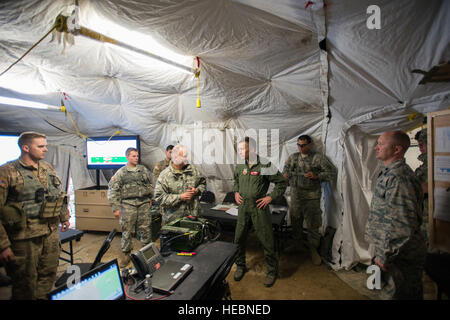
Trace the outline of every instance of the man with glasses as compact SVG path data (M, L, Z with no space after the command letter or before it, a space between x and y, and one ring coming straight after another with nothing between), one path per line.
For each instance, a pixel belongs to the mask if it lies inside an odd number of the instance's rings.
M172 159L168 167L162 171L156 183L155 192L155 200L162 208L162 212L164 223L166 223L185 216L199 216L201 212L200 199L201 194L206 191L206 179L195 166L189 163L188 156L188 151L186 147L182 145L176 145L172 150Z
M312 151L313 143L311 137L307 135L301 135L297 141L299 152L292 154L287 160L283 172L284 177L289 179L291 200L290 207L290 215L295 247L298 247L298 242L302 243L306 242L310 250L312 261L314 265L321 265L321 258L317 251L320 243L321 235L319 231L322 225L322 212L320 206L321 192L321 182L334 180L336 176L336 170L332 163L322 154ZM304 230L307 234L306 239L304 239ZM305 230L303 228L304 222L306 226Z

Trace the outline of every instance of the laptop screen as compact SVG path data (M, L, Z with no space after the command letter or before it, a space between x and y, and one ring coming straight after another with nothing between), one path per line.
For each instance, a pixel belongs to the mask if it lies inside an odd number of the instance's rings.
M49 300L118 300L124 298L124 291L119 268L117 263L117 259L115 259L99 266L82 275L79 283L68 287L66 284L54 290L48 294Z

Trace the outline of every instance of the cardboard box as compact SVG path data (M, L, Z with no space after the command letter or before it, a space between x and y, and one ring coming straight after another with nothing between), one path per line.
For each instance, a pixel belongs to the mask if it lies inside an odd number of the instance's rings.
M75 220L76 228L80 230L102 231L106 231L110 232L114 228L121 232L119 221L119 219L115 218L112 212L112 209L107 198L107 190L80 189L75 191Z
M82 204L76 203L75 206L75 214L77 218L81 217L92 218L101 218L116 219L113 214L111 206L107 205L91 204Z
M101 231L105 231L110 232L115 228L118 232L122 232L119 223L119 219L100 218L96 218L76 217L76 229L81 230Z
M78 189L80 190L75 190L75 204L104 204L109 205L109 202L107 197L108 191L107 189L102 190Z

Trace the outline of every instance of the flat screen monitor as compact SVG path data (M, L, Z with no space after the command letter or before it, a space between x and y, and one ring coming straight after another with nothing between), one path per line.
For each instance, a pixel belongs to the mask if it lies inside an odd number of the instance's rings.
M91 137L86 139L87 161L87 169L117 169L127 164L126 154L126 150L131 147L136 148L140 153L140 147L139 136L115 136L111 137Z
M114 259L93 269L82 275L79 283L68 286L66 284L48 293L48 300L118 300L125 299L125 295L119 267L116 259Z
M19 149L18 142L19 134L15 133L0 133L0 166L4 164L9 161L15 160L15 159L19 158L20 154L20 147Z

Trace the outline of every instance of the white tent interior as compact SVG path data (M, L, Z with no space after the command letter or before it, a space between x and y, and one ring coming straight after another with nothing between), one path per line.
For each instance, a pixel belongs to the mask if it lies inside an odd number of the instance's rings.
M377 10L367 12L373 1L361 0L322 1L290 0L78 0L79 25L190 67L200 62L200 78L138 53L81 36L74 36L74 45L60 43L49 34L19 62L0 77L0 96L59 106L62 98L69 114L53 110L23 108L13 103L0 102L0 131L17 132L32 130L47 133L50 148L48 158L65 182L69 163L75 189L95 186L95 173L86 169L85 136L110 136L116 133L139 135L141 140L141 162L151 169L164 157L164 149L168 144L181 143L189 145L196 164L207 178L208 188L220 199L232 188L234 166L232 161L208 161L206 154L214 140L216 156L222 149L226 159L234 159L235 148L227 148L244 129L270 136L268 157L281 169L288 155L297 151L296 140L300 134L311 134L318 150L326 153L338 170L338 179L331 184L324 224L337 229L333 245L333 269L350 268L359 262L368 264L370 257L368 245L364 239L364 230L375 177L380 166L373 153L374 140L381 132L395 128L409 130L421 124L425 113L449 108L450 82L430 82L419 84L425 75L410 72L415 69L427 71L440 64L450 62L450 5L448 1L376 0ZM6 70L50 30L59 14L70 16L75 8L75 0L15 0L0 2L0 72ZM380 29L369 28L378 16ZM106 186L108 177L102 173L100 183ZM201 107L196 106L198 89Z

